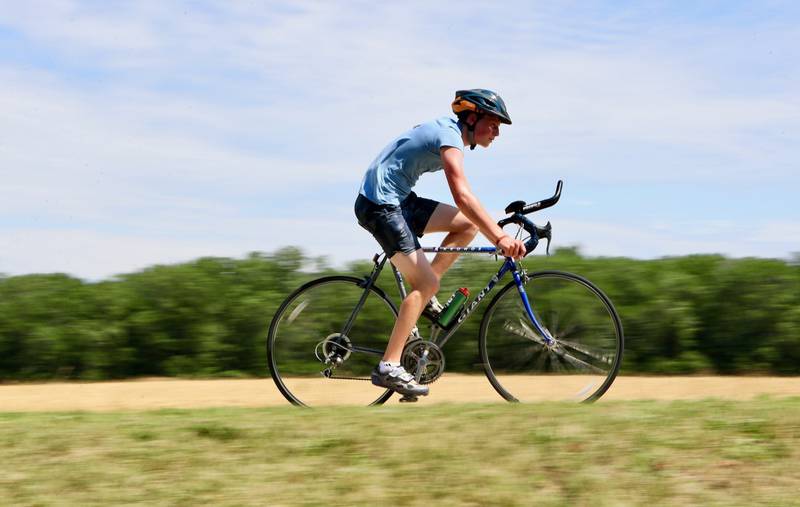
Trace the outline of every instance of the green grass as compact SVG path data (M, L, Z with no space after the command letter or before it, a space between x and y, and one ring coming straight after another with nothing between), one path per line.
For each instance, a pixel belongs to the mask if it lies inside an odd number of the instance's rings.
M587 406L555 404L519 405L450 405L331 409L270 408L101 413L0 413L0 504L5 505L289 505L393 506L416 505L522 505L602 506L607 505L800 505L800 399L761 399L749 402L610 402Z

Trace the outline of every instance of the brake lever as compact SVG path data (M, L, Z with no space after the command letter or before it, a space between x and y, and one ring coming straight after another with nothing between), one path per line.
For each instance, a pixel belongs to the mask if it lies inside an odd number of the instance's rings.
M534 225L537 237L541 240L543 238L547 240L546 253L547 256L550 256L549 249L552 237L552 226L549 220L544 227L541 227Z

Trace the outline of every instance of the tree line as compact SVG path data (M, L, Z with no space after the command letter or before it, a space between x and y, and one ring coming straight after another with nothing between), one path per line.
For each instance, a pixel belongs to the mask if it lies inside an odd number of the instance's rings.
M323 258L310 258L294 247L270 253L253 253L242 259L204 258L178 265L161 265L98 282L88 282L63 274L0 276L0 380L75 379L99 380L147 376L266 376L265 340L270 319L284 298L304 281L326 274L349 273L364 276L370 271L371 262L357 262L334 271ZM696 255L649 260L583 257L576 249L558 249L552 257L535 256L522 261L527 270L556 269L574 272L592 280L611 298L621 317L627 337L623 373L800 374L800 257L789 260L751 258L733 259L718 255ZM484 287L498 265L492 258L471 256L462 258L442 281L442 298L459 286L469 287L474 294ZM473 371L476 361L480 311L464 324L446 346L447 371ZM397 291L389 269L385 269L379 284L396 299Z

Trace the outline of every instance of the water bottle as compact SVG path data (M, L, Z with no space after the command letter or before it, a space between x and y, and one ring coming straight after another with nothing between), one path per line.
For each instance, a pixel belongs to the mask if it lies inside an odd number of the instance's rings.
M446 304L439 318L438 322L442 327L446 327L451 323L453 319L460 311L466 302L469 295L469 289L462 287L455 291Z

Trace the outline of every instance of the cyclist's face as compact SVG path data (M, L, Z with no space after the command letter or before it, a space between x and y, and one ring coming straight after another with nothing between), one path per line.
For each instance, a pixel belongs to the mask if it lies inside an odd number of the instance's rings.
M476 124L474 137L476 145L477 144L484 147L488 147L494 139L500 135L499 127L501 123L498 117L490 115L485 115Z

